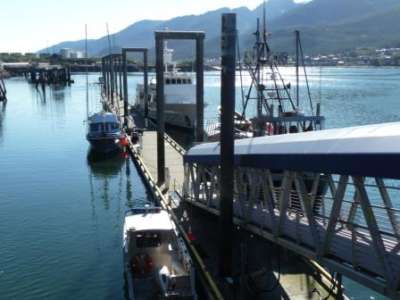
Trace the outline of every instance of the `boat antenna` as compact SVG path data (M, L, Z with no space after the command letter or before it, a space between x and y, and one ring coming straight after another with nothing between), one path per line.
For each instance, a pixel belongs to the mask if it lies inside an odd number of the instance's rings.
M87 119L89 119L89 90L88 69L88 63L89 65L88 56L88 31L87 24L85 24L85 47L86 73L86 107Z
M266 47L267 55L269 59L270 53L270 49L268 44L267 41L268 34L267 30L266 15L266 1L264 1L263 4L263 41Z
M108 41L109 53L111 56L112 52L112 45L110 35L109 29L109 25L107 21L106 26L107 35Z

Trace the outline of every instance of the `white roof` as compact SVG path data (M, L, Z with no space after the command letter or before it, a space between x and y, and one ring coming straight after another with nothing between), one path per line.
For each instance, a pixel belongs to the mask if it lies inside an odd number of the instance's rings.
M292 134L260 137L247 139L235 140L235 155L252 154L272 154L276 153L283 154L298 154L305 153L309 154L318 153L324 154L333 153L400 153L400 121L393 123L388 123L346 128L325 130ZM219 155L220 151L220 143L205 143L193 147L187 152L187 156Z
M175 228L167 212L163 210L159 211L161 212L155 213L148 213L129 215L125 217L125 232L130 230L135 231L148 231L153 230L157 231L164 230L172 230Z
M275 170L288 170L304 172L317 172L335 174L343 174L356 176L391 178L400 179L400 172L398 168L400 164L400 122L337 129L252 138L248 139L236 140L234 151L235 156L234 163L236 167L265 168ZM207 165L220 165L220 143L210 143L199 145L192 148L187 152L184 158L185 163L197 163Z

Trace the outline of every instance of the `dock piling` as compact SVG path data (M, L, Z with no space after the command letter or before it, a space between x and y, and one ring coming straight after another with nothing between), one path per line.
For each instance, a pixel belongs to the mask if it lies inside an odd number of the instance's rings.
M157 83L156 87L157 103L157 159L158 181L158 185L161 186L165 181L165 152L164 137L165 129L164 108L165 104L164 93L164 39L161 35L156 32L156 73Z
M204 35L196 37L196 142L203 142L204 138L204 60Z
M221 48L221 118L221 175L220 184L221 188L220 215L220 236L219 259L219 272L221 277L228 277L232 276L233 244L233 204L234 156L234 135L233 137L234 125L235 91L236 44L236 14L223 14L222 19L222 33L221 37L222 41Z

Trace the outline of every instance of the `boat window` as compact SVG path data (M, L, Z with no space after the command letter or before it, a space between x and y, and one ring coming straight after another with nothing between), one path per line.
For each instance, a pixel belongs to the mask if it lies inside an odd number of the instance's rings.
M95 132L99 131L100 127L98 123L93 123L95 124L90 124L90 131Z
M141 234L136 234L136 244L137 248L150 248L159 247L161 244L161 238L159 234L155 233L139 233Z
M105 127L108 131L111 131L119 129L119 127L117 123L107 123Z
M167 79L166 80L166 84L170 84L170 82L171 82L169 78Z
M181 79L177 79L177 84L181 84Z
M176 84L176 80L175 79L171 79L171 83L174 84Z
M188 79L188 84L191 84L191 79Z

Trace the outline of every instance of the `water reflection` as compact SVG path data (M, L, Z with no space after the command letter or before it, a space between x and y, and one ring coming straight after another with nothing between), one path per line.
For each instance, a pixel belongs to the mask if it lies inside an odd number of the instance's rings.
M67 85L54 85L50 87L50 98L55 100L56 101L65 101L66 91L70 91L70 90Z
M100 194L100 198L103 200L104 208L108 211L110 203L110 198L112 198L112 195L110 191L110 184L113 184L115 177L122 176L121 171L122 167L126 160L125 156L121 153L106 154L102 154L94 151L90 149L87 156L87 162L90 169L90 191L93 202L96 199L95 194L96 191L94 181L95 180L99 181L99 186L97 190ZM118 194L120 195L122 191L121 186L122 184L121 179L118 182Z

